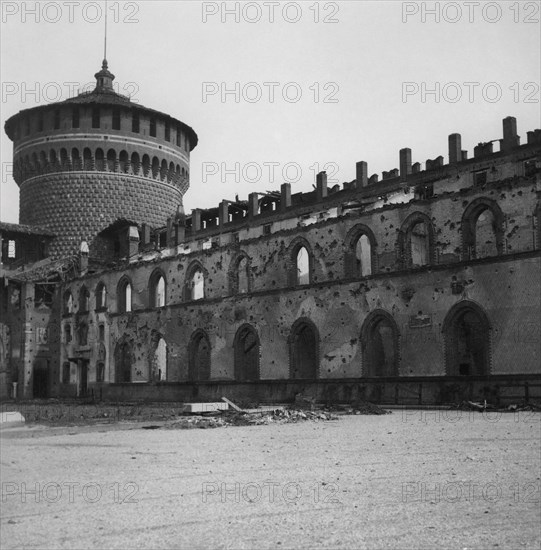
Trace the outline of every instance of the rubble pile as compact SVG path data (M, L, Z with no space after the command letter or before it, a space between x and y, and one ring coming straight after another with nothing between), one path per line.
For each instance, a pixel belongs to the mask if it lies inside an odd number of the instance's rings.
M329 412L319 411L309 411L294 409L276 409L276 410L257 413L241 414L243 413L231 413L224 415L231 425L266 425L274 423L280 424L301 422L306 421L323 421L338 420L337 416Z
M380 415L391 414L392 411L384 409L377 405L373 403L366 401L358 401L351 405L339 406L340 405L327 407L327 410L339 411L343 414L350 415Z
M276 409L259 412L240 412L236 411L224 412L220 414L189 416L181 417L163 426L164 428L169 429L215 428L229 426L240 426L261 425L295 423L299 422L310 421L318 422L323 421L338 420L339 417L329 412L321 411L306 411L294 409Z
M351 410L352 412L349 414L360 415L379 415L392 414L392 411L384 409L370 402L366 402L362 401L364 402L359 402L354 405Z

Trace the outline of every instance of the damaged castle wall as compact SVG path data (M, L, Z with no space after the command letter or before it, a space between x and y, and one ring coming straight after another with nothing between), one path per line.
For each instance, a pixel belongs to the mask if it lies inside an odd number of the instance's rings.
M60 352L59 348L60 334L59 312L54 303L54 297L48 305L42 303L39 288L36 295L36 285L30 282L10 282L6 287L0 307L4 312L0 326L1 343L0 348L0 389L2 397L33 398L59 394L61 381L59 375L59 366ZM9 315L4 314L9 310Z
M140 255L137 261L73 280L62 288L77 297L83 285L90 291L90 311L80 316L76 308L62 319L63 324L86 321L90 327L88 349L79 352L75 343L63 344L62 361L69 361L82 352L89 363L88 386L92 390L122 383L122 397L173 398L176 390L166 385L193 381L278 380L312 379L335 380L386 377L441 377L463 375L538 375L541 362L539 218L538 198L541 187L540 173L524 175L524 159L538 158L539 148L525 147L510 156L498 155L488 160L470 161L451 178L436 181L434 196L412 200L410 191L397 190L409 200L386 205L384 199L372 202L372 207L345 209L331 196L314 204L224 225L193 231L180 246ZM364 276L352 271L351 245L360 234L370 235L371 274ZM303 247L310 253L310 283L297 285L296 253ZM247 258L249 291L238 294L235 285L240 259ZM165 307L154 307L154 282L161 276L165 281ZM193 277L199 270L204 276L204 298L192 300ZM107 306L96 312L95 297L99 284L107 288ZM166 351L165 375L156 379L157 347ZM124 289L127 281L131 288L131 311L121 313ZM476 184L476 172L487 171L483 185ZM98 381L98 363L104 363L103 380ZM417 241L427 248L421 255L415 249ZM269 396L277 386L269 384L265 390ZM129 367L127 378L118 371Z
M187 184L190 143L178 125L178 140L171 150L179 159L178 165L149 155L145 165L136 150L101 150L102 128L92 131L95 147L65 147L42 156L27 143L24 117L8 124L16 144L16 178L21 187L21 207L31 224L40 223L59 234L51 243L53 256L69 250L79 250L79 275L64 273L51 299L44 304L37 279L15 285L22 272L16 265L6 274L8 322L0 328L1 344L0 380L6 396L13 381L20 385L19 396L94 396L113 399L217 399L226 387L228 394L270 400L290 399L299 390L327 399L360 397L406 403L415 392L427 394L432 403L494 392L490 380L539 381L541 358L541 279L541 131L528 132L528 142L521 146L510 118L504 120L504 136L496 153L491 142L477 145L472 159L462 150L458 133L449 137L449 165L440 156L427 162L423 172L408 148L400 151L400 168L369 177L365 161L357 163L357 180L328 189L325 172L318 174L314 192L292 194L289 183L261 198L253 192L246 201L222 201L217 208L193 211L187 218L179 205ZM172 137L164 119L158 124L160 133L140 150L158 151ZM133 106L127 105L120 117L120 125L135 121ZM80 107L85 124L90 124L90 110ZM72 207L57 200L61 190L70 187L62 196ZM12 307L18 290L20 307Z

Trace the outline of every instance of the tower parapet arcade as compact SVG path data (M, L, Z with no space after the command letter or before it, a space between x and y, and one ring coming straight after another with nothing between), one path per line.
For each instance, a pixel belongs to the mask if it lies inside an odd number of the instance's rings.
M53 258L75 253L83 240L89 242L92 255L99 255L96 245L97 234L119 219L130 219L156 227L165 225L167 218L175 214L189 185L190 153L197 145L198 136L190 126L166 114L140 105L113 90L113 76L105 59L100 71L95 74L96 88L64 101L23 110L6 121L5 131L14 144L14 178L20 189L20 223L45 227L57 235L50 251Z

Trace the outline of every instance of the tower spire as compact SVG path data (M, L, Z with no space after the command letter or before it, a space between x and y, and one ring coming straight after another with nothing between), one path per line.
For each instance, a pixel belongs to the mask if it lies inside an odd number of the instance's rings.
M105 0L105 13L104 34L104 62L106 65L107 61L107 15L108 17L107 8L108 8L107 4L107 0Z
M114 93L113 85L113 81L115 77L108 69L107 54L107 0L105 0L105 16L104 39L104 56L101 70L95 74L96 82L96 87L94 91L96 93Z

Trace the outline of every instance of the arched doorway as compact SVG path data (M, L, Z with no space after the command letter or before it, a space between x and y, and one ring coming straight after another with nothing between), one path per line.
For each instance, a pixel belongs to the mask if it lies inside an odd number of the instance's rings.
M189 379L193 381L203 381L210 380L211 374L211 349L208 337L205 331L201 330L198 330L192 335L189 346Z
M244 325L238 329L235 336L234 347L235 381L250 381L259 379L260 342L259 337L255 329L249 325Z
M394 319L390 314L383 310L375 310L368 316L363 325L361 333L361 337L363 357L363 375L369 377L381 377L398 376L398 367L399 355L398 351L399 335L398 328Z
M289 340L290 368L290 378L295 379L313 379L318 377L319 355L319 335L316 327L309 319L299 319L294 324L292 328Z
M489 373L490 357L490 324L488 318L482 308L473 302L464 301L455 305L449 312L444 322L443 327L445 347L445 369L447 375L474 376L481 376Z

